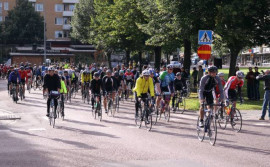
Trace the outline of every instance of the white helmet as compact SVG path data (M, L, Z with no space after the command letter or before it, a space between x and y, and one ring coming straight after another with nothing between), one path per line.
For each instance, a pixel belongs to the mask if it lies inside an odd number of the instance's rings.
M224 73L220 72L218 74L219 77L224 77L226 75Z
M55 71L55 68L51 66L51 67L48 68L48 71Z
M236 76L240 78L244 78L245 75L244 74L242 71L237 71L236 74Z
M148 70L144 70L142 73L143 76L149 76L150 74Z

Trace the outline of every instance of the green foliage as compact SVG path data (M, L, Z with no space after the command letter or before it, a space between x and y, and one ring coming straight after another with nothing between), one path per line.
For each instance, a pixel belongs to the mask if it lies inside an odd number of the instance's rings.
M79 40L83 43L88 43L90 35L89 36L90 28L90 22L91 18L94 14L94 0L80 0L80 3L77 3L75 6L74 15L72 19L71 26L72 24L72 30L71 37L72 37Z
M4 23L4 37L7 41L7 43L12 43L27 44L42 41L43 39L43 34L44 28L43 17L37 12L36 12L34 8L30 2L26 0L18 0L16 5L14 9L10 10L8 13L8 18Z

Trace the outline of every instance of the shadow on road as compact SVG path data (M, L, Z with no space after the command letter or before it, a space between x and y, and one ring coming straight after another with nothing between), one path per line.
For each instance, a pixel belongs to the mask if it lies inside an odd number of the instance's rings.
M103 127L107 127L105 125L92 123L88 122L83 122L74 120L66 119L65 118L65 122L69 122L82 125L96 126Z
M233 149L244 151L247 151L252 152L257 154L257 153L266 155L270 155L270 150L259 149L257 148L243 146L239 146L230 144L224 144L220 143L222 144L217 144L216 147L223 147Z

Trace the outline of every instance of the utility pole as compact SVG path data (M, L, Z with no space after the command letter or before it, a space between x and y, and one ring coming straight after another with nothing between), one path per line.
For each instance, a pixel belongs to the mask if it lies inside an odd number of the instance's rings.
M46 65L46 20L45 7L44 8L44 62Z

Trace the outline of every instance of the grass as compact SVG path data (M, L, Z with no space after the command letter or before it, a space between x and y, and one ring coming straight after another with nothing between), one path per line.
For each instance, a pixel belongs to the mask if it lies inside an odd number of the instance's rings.
M244 98L244 102L242 105L238 104L237 103L237 108L240 110L261 110L263 101L264 89L263 90L264 85L264 81L260 81L260 96L261 100L259 101L254 101L248 100L247 95L247 87L246 80L245 80L243 89L242 90L242 94ZM199 108L199 102L197 93L191 93L190 98L186 99L186 108L189 110L198 110ZM219 72L223 72L225 75L225 79L228 80L228 77L229 69L220 69ZM248 71L248 68L241 68L239 69L245 73L245 75L246 75ZM259 71L268 69L270 68L259 68Z

